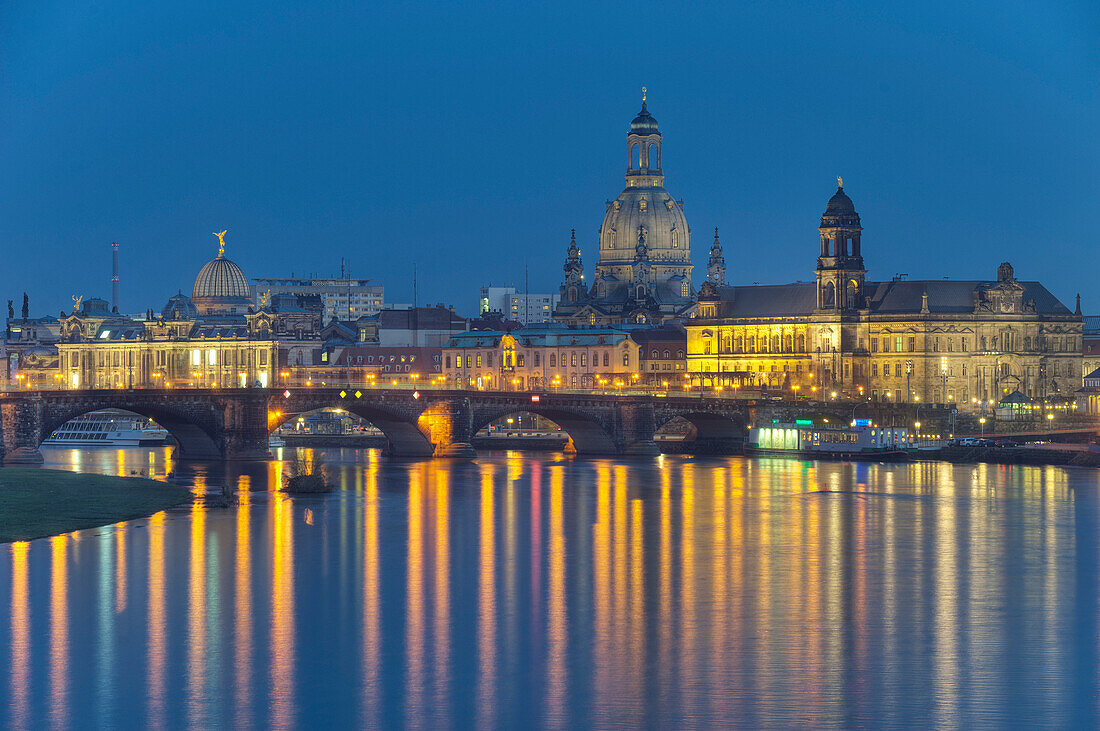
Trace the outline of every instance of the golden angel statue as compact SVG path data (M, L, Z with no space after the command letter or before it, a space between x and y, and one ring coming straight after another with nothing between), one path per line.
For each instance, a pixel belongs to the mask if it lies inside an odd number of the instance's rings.
M218 253L219 257L224 255L225 242L224 239L227 230L223 230L221 233L215 232L211 234L218 237L219 241L219 251Z

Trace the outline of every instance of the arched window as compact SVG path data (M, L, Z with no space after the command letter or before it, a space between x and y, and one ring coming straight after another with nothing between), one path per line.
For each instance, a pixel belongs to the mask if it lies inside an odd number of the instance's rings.
M670 351L666 349L663 354L664 359L669 359L670 357Z
M777 335L772 335L772 352L776 353L780 352L780 337Z
M852 309L859 309L858 298L858 290L857 283L853 280L849 280L846 287L846 298L847 308Z
M629 166L635 168L640 168L640 148L638 144L632 144L630 154L630 159L628 162Z
M656 359L660 356L658 350L654 349L651 352L651 357L652 359Z
M784 352L793 352L792 341L792 335L785 335Z
M830 308L834 307L835 301L835 289L832 282L827 282L822 292L822 308Z
M644 285L637 285L636 298L640 300L645 298L645 289Z
M552 367L556 367L556 355L555 353L551 353L549 357L549 366Z
M806 352L806 344L805 334L799 334L797 340L798 346L798 352Z

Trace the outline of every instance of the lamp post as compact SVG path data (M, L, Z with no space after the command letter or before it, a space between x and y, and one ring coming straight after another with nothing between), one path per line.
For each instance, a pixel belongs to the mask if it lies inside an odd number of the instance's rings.
M908 359L905 363L906 378L907 388L907 396L906 401L908 404L911 400L912 391L911 393L910 382L911 374L913 370L913 361Z
M986 418L984 416L980 417L979 422L981 426L981 435L983 439L984 437L984 426L986 422Z
M1046 415L1048 423L1048 433L1051 433L1053 424L1054 414L1049 412Z

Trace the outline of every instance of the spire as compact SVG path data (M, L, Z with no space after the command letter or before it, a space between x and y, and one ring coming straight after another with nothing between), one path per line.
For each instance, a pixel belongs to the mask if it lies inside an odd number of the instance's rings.
M718 229L716 226L713 243L710 252L710 257L708 263L708 268L707 281L719 286L724 286L726 283L726 266L722 250L719 239Z
M1075 315L1079 317L1082 315L1081 304L1081 297L1080 293L1076 293L1076 300Z
M565 275L566 283L578 283L583 277L583 266L579 250L576 243L575 236L575 229L571 229L571 240L567 252L567 257L563 269Z

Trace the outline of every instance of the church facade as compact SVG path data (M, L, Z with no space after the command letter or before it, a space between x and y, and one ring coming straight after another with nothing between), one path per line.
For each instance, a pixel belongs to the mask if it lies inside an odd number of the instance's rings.
M1082 381L1082 321L1078 298L1077 312L1070 310L1039 282L1018 280L1007 261L998 266L995 280L915 280L868 281L863 258L861 220L840 179L820 221L818 255L814 281L784 285L728 286L710 279L700 288L696 317L686 321L688 369L695 381L711 387L768 389L821 398L869 398L876 401L954 403L967 407L998 400L1017 390L1029 398L1070 397Z
M607 201L604 219L598 233L599 256L591 283L585 281L581 259L574 232L567 254L560 302L554 313L555 321L578 326L604 326L624 324L657 324L689 315L695 304L695 291L692 284L691 231L684 214L683 201L675 200L664 187L662 136L643 96L642 108L631 124L627 137L626 186L614 201Z

